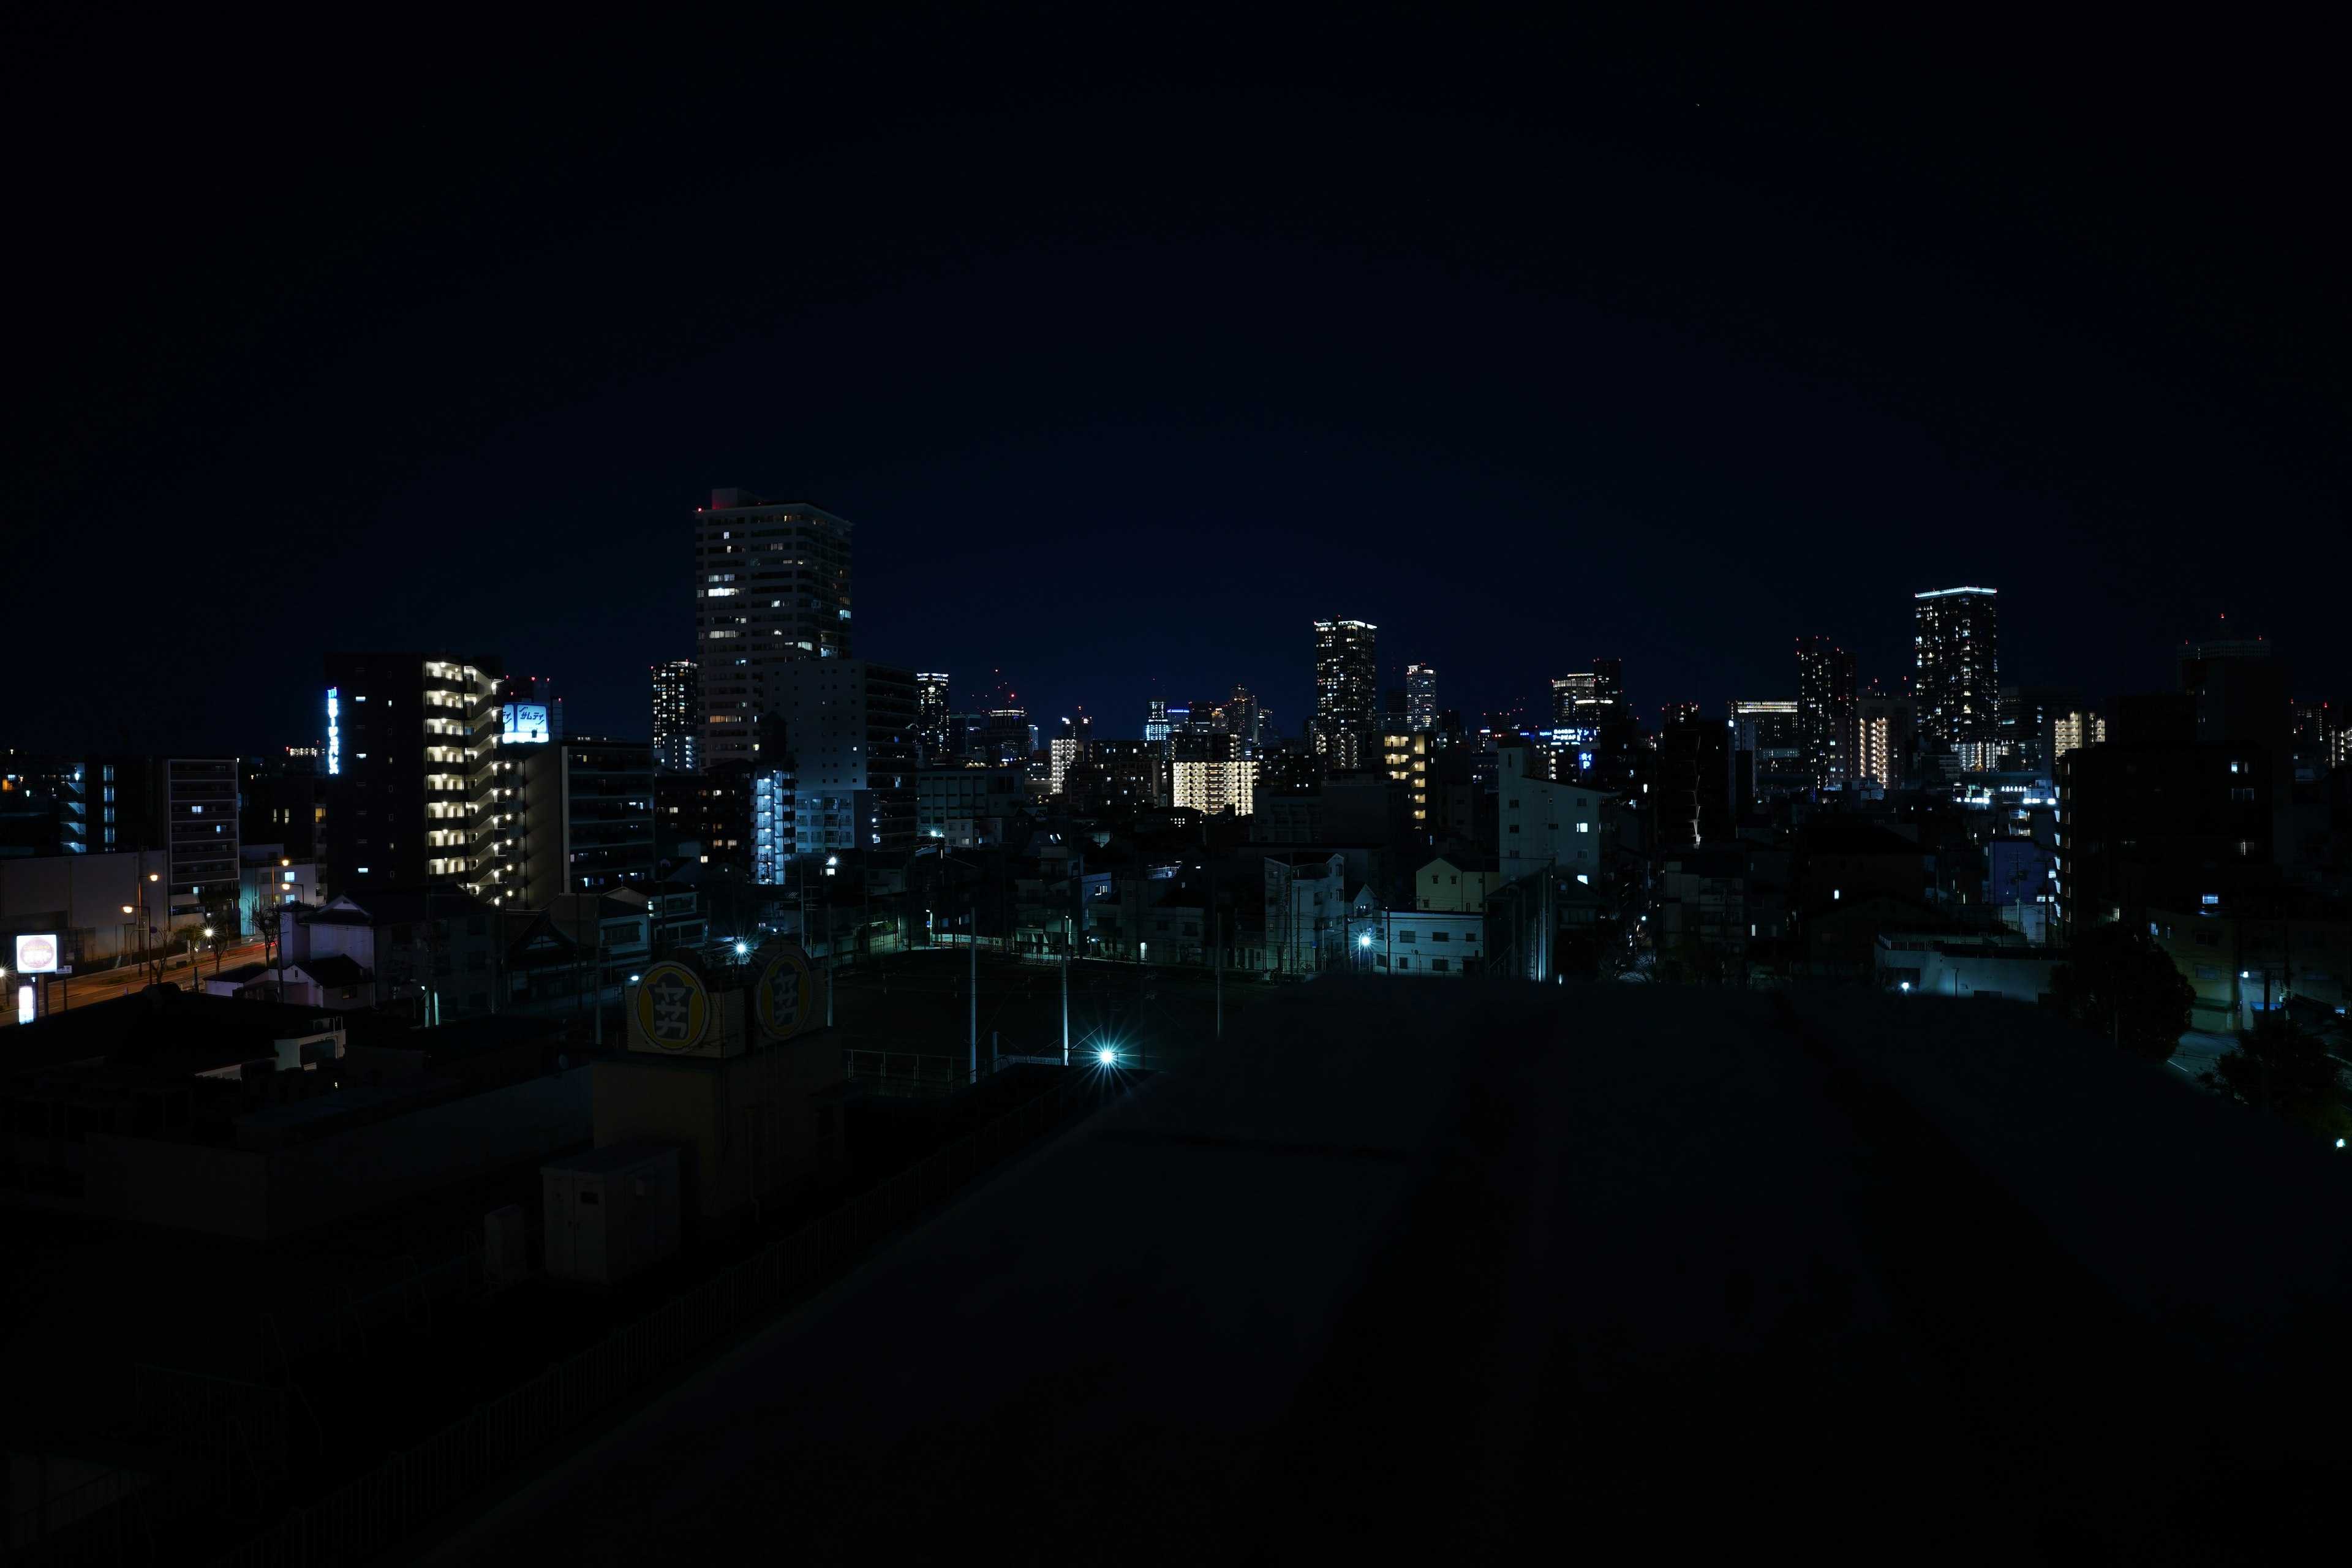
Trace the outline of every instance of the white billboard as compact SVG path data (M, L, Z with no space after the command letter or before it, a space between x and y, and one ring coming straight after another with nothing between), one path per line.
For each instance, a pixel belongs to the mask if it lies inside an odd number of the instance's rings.
M550 740L549 710L545 704L509 703L504 705L502 744L545 743Z
M15 939L16 970L21 974L53 973L58 970L58 938L54 934L17 934Z

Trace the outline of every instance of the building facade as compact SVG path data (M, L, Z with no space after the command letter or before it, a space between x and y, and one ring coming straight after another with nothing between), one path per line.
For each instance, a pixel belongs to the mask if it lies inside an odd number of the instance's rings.
M1247 755L1240 737L1228 733L1186 733L1172 738L1171 804L1215 816L1229 811L1243 817L1254 814L1257 761Z
M1588 880L1601 871L1605 857L1607 825L1603 809L1607 797L1580 785L1545 779L1532 770L1536 751L1524 744L1502 747L1498 754L1499 870L1504 882L1513 882L1549 868Z
M782 724L796 776L793 839L794 854L835 853L854 848L899 852L913 847L917 834L917 730L919 715L915 671L870 660L841 657L802 660L772 669L767 685L769 710Z
M397 653L330 653L326 658L328 837L323 848L328 884L335 892L442 879L501 893L516 874L506 792L511 785L498 765L508 716L499 700L503 671L498 658Z
M777 762L761 756L757 721L772 710L778 675L803 661L845 658L852 655L853 527L848 521L807 502L771 502L740 489L719 489L695 517L695 577L696 652L702 702L701 763Z
M525 908L542 909L559 896L650 886L655 875L655 768L650 742L583 738L527 748L513 774L519 781L513 799L520 823L521 889L519 902Z
M1003 824L1024 807L1026 799L1019 769L1008 766L926 769L916 775L919 837L956 847L971 847L999 838Z
M1917 721L1925 738L1940 750L1958 756L1964 770L1986 770L1997 766L2000 709L1998 590L1967 585L1915 595Z
M699 772L701 710L698 669L694 659L666 660L652 667L652 734L656 765L674 773Z
M1735 761L1735 766L1747 768L1746 790L1742 803L1803 794L1814 786L1805 749L1804 717L1801 702L1793 700L1735 700L1729 707L1734 755L1746 757L1745 763Z

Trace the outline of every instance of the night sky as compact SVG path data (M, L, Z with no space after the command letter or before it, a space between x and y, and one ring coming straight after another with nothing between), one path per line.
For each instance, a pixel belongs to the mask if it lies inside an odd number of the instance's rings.
M1113 734L1139 733L1143 701L1256 688L1290 734L1308 710L1313 617L1377 621L1386 679L1433 661L1444 703L1472 712L1538 702L1552 674L1619 655L1635 704L1793 695L1792 637L1821 631L1858 650L1864 679L1906 673L1914 590L1970 582L2002 590L2004 680L2147 689L2171 685L2170 646L2223 614L2294 656L2303 696L2347 696L2344 96L2317 31L2239 22L2225 35L1975 8L1935 31L1832 6L1562 25L1545 12L1358 13L1276 32L1250 12L1098 12L1014 23L858 7L827 22L632 7L254 22L55 18L6 49L14 216L5 522L11 663L0 744L253 752L313 738L326 648L448 647L555 678L575 731L646 734L646 666L690 652L689 514L715 485L818 502L856 521L858 651L953 676L961 703L1009 688L1045 721L1083 705Z

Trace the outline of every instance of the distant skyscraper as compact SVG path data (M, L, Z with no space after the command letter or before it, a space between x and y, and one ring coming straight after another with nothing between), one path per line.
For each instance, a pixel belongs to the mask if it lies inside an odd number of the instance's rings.
M1598 677L1591 672L1572 672L1552 679L1553 718L1557 725L1567 726L1580 723L1599 701L1597 693Z
M1916 595L1916 697L1920 729L1936 746L1958 755L1964 769L1987 769L1995 765L1999 742L1998 590L1970 586L1923 592Z
M1147 701L1147 715L1144 729L1144 740L1164 746L1170 738L1171 725L1168 702L1163 699L1151 699Z
M1260 742L1260 709L1255 696L1244 686L1235 685L1223 709L1226 730L1254 748Z
M1376 626L1358 620L1319 620L1313 623L1316 638L1317 707L1315 720L1315 747L1340 771L1354 771L1370 757L1379 696L1377 689Z
M1887 790L1902 787L1907 775L1915 736L1916 704L1911 697L1884 693L1874 688L1860 696L1856 704L1856 758L1852 782Z
M1857 696L1854 657L1824 637L1810 636L1797 638L1799 739L1803 773L1812 788L1833 788L1843 784L1854 773L1857 736L1854 728Z
M1738 700L1731 702L1729 715L1735 771L1739 765L1738 753L1748 753L1751 774L1748 782L1748 799L1763 799L1801 794L1811 786L1803 752L1801 704L1792 700Z
M1410 729L1416 732L1433 731L1437 725L1438 710L1435 674L1433 667L1418 663L1408 665L1406 675L1408 696L1407 716Z
M950 721L950 675L945 672L918 672L915 678L918 710L917 733L927 763L935 763L955 752L956 748Z
M696 773L699 752L700 708L697 666L692 659L666 660L652 667L653 742L656 766L673 772Z
M1064 793L1066 777L1069 771L1085 758L1092 738L1090 718L1082 715L1076 718L1066 717L1061 720L1058 731L1049 746L1049 786L1051 793L1057 795Z
M1027 721L1025 710L1018 706L989 710L986 715L982 741L986 760L992 763L1022 762L1034 748L1034 728Z
M719 489L696 515L695 589L697 655L702 700L704 737L698 759L704 769L732 762L777 763L781 759L761 759L756 724L777 706L779 673L800 660L851 657L852 524L807 502L769 502L743 489Z

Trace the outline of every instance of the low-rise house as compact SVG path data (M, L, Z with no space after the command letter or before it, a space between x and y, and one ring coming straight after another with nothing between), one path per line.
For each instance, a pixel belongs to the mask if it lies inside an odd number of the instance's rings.
M1356 916L1350 923L1349 965L1356 971L1423 977L1457 977L1483 971L1486 948L1484 911L1391 910L1373 910Z

